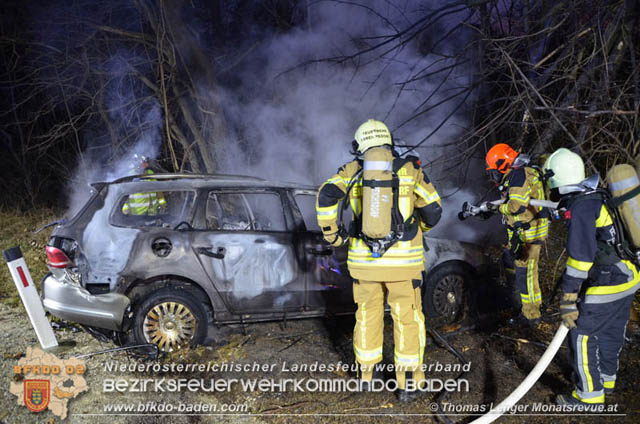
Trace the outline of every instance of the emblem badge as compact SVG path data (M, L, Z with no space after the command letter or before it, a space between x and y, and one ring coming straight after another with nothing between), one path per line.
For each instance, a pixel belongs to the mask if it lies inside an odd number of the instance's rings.
M50 397L50 380L32 380L24 379L24 402L26 407L33 412L40 412L46 409L49 403Z

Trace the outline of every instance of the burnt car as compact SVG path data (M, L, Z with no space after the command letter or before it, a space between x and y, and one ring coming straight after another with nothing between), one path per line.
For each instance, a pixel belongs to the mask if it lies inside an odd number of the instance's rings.
M316 187L272 182L253 177L221 175L154 174L128 177L109 183L94 184L92 196L74 218L55 227L46 249L50 272L42 280L42 298L45 309L56 317L80 324L97 337L108 338L117 342L154 343L162 350L169 351L215 338L217 325L349 314L355 311L352 293L352 281L346 268L347 248L334 248L324 243L315 218ZM465 287L470 285L485 259L478 246L427 237L426 276L423 288L426 316L454 319L462 313Z

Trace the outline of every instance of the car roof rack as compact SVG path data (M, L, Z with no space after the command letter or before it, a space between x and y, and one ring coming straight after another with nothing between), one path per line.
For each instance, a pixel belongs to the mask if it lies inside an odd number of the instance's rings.
M239 181L265 181L264 179L257 177L228 174L196 174L174 173L156 173L152 174L144 174L122 177L107 183L108 184L115 184L127 182L151 180L162 181L188 179L226 180Z

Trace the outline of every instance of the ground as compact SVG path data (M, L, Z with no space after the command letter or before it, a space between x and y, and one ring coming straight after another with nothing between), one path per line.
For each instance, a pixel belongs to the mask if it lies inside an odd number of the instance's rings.
M439 422L431 412L438 393L427 393L411 403L401 404L391 392L366 393L342 391L336 392L296 392L291 386L284 391L244 391L238 383L228 391L161 393L107 392L109 379L178 378L229 381L233 379L303 379L307 380L352 378L354 373L341 371L293 371L292 367L302 364L353 364L352 339L353 317L255 324L217 329L220 340L212 345L189 350L163 358L158 364L191 363L216 365L233 363L266 365L270 371L236 372L215 370L210 372L137 372L107 370L108 366L133 364L154 365L153 361L142 361L122 352L101 354L85 358L87 369L85 377L90 389L69 402L69 417L63 422L80 423L194 423L198 422L269 423L326 422L352 423ZM452 422L469 422L473 419L466 410L500 402L522 381L544 352L544 344L550 341L558 325L557 304L550 301L545 321L537 330L518 330L504 327L502 314L488 313L477 315L470 311L465 321L455 326L445 326L433 323L450 343L471 363L470 371L461 378L468 380L469 392L452 392L441 401L450 406L447 414ZM37 346L37 340L21 305L15 300L8 274L1 274L0 325L0 391L0 423L61 422L50 411L34 414L16 403L16 397L9 392L9 386L14 377L12 368L25 353L28 346ZM633 337L622 350L618 386L614 395L607 397L607 404L618 404L618 413L627 416L607 416L609 423L634 423L640 421L638 388L640 348ZM569 390L569 363L563 347L543 376L521 401L519 405L551 405L554 394ZM158 409L164 402L177 408L180 403L213 405L246 410L223 415L198 416L184 412L160 416L126 415L101 415L110 404L145 405L151 402ZM35 281L43 275L42 259L37 254L47 236L33 237L28 229L51 217L46 213L13 222L26 230L17 234L4 234L2 249L13 243L22 245ZM54 353L63 359L116 347L108 343L101 343L86 333L67 328L56 331L60 346ZM550 294L561 263L561 230L557 230L545 253L542 263L543 289ZM601 423L602 416L537 416L505 416L497 422L530 423ZM458 359L430 337L425 354L425 363L447 365L459 364ZM393 363L392 322L387 316L385 328L384 363ZM460 372L433 370L427 377L441 379L456 378Z

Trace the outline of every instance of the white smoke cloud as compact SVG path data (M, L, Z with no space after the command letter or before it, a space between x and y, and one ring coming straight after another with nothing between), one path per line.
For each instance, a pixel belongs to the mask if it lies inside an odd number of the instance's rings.
M70 185L71 191L69 210L71 216L85 204L90 195L90 184L98 182L106 182L130 175L134 175L140 171L134 167L134 155L144 156L152 160L158 157L162 143L161 130L163 121L158 103L152 103L144 113L143 117L138 121L137 138L129 147L125 147L110 158L102 152L92 155L90 151L86 153L80 162Z
M352 55L382 41L427 15L425 4L440 7L442 2L376 0L372 1L334 2L330 1L310 3L310 28L301 28L265 39L258 50L240 72L241 92L235 87L226 91L223 101L227 118L236 130L230 137L235 140L226 150L227 156L220 162L226 172L245 173L269 179L318 185L351 158L349 152L355 129L369 117L384 121L394 132L394 137L408 144L415 144L432 132L461 103L462 97L444 103L409 123L401 124L422 107L422 103L430 96L429 105L437 104L454 91L469 84L473 68L468 66L454 70L441 87L445 72L430 78L421 78L411 82L406 81L419 75L419 70L445 67L454 62L442 56L459 54L468 39L467 33L458 30L436 47L438 54L424 55L425 36L437 40L464 17L461 13L451 15L415 39L400 45L395 40L383 48L337 63L317 60L322 58ZM452 177L450 156L458 153L455 145L447 147L471 123L462 107L417 152L424 163L435 162L425 169L442 195L455 192L453 197L445 199L445 218L433 233L464 240L479 240L477 224L460 224L456 216L464 200L476 200L473 195L483 184L478 181L459 192L462 179ZM481 160L463 165L481 173ZM449 227L446 234L438 230Z
M451 118L416 151L425 164L431 163L425 170L442 196L455 193L444 201L445 216L433 233L464 240L479 240L478 224L459 225L456 217L463 200L476 200L472 193L484 192L482 181L458 178L464 173L471 175L482 170L480 161L463 163L464 172L451 173L451 157L459 153L451 142L471 125L464 107L454 112L462 97L444 103L408 123L406 119L424 107L423 102L429 97L428 105L436 105L457 90L469 84L473 68L469 66L456 68L440 85L447 72L420 79L422 69L436 70L454 62L444 57L459 54L469 35L462 30L454 31L435 47L436 53L426 51L465 16L462 12L451 14L413 39L401 45L395 40L384 47L339 63L317 60L330 57L349 56L385 40L428 14L426 6L441 7L444 2L409 0L394 2L386 0L363 1L346 2L322 1L309 3L310 24L286 32L268 35L260 34L261 44L233 72L235 76L234 84L216 89L231 133L221 149L223 157L216 158L221 172L252 175L279 181L293 181L317 186L352 157L349 153L354 132L361 123L370 118L382 120L393 130L395 139L407 144L414 144L422 140L453 112ZM130 174L129 162L134 152L156 159L162 144L162 112L155 99L137 109L132 108L134 93L126 87L127 75L137 58L118 51L105 66L115 82L107 97L107 106L113 115L112 120L136 131L135 141L116 151L85 152L73 181L72 212L83 204L88 194L87 183L112 180ZM248 45L258 40L247 40Z

